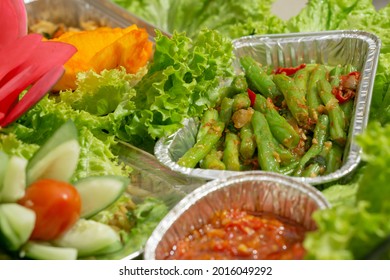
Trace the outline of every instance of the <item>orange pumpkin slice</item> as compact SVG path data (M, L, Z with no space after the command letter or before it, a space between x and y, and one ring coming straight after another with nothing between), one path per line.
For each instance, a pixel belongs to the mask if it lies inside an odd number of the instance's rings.
M135 24L125 28L115 28L103 27L92 30L77 32L66 32L59 37L51 40L65 42L74 45L78 51L65 65L65 73L53 88L54 92L67 89L76 89L76 78L78 73L93 70L99 73L105 69L113 69L123 67L130 73L136 73L139 69L147 64L151 57L152 53L152 43L148 39L148 34L145 29L138 28Z

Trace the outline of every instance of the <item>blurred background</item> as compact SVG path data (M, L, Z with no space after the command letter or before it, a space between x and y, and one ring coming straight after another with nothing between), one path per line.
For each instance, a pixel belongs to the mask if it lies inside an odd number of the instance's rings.
M273 7L273 12L278 15L283 19L285 20L295 15L305 6L308 1L306 0L276 0ZM374 5L379 9L385 6L389 3L390 3L390 0L373 0Z

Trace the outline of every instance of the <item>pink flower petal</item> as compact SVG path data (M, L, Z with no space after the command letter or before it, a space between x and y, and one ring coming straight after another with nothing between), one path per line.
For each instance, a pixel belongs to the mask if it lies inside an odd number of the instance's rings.
M15 40L19 37L23 36L27 34L27 18L25 6L23 0L0 0L0 12L1 10L0 25L2 30L0 33L0 45L6 44Z
M28 59L35 51L37 47L42 39L42 35L38 34L31 34L18 38L14 41L6 45L0 45L0 61L6 61L8 62L0 65L0 87L7 82L7 78L3 79L8 73L12 78L12 72L16 67L20 65Z
M1 122L7 115L10 110L17 104L19 100L17 99L15 100L10 100L8 105L6 106L1 107L0 110L0 124ZM2 103L1 105L3 105Z
M24 90L30 85L37 81L41 76L54 67L62 65L76 52L76 48L72 45L59 42L49 42L41 41L32 56L28 57L28 59L11 71L11 75L6 76L7 80L5 84L1 83L0 94L0 102L7 100L9 101L0 105L1 112L6 112L6 109L1 107L6 107Z
M19 89L22 90L32 83L33 83L45 73L55 66L58 65L62 65L73 56L73 55L77 50L73 45L65 43L60 42L46 41L41 41L37 47L33 55L23 63L16 68L14 74L15 74L32 65L33 67L31 75L27 76L23 83L19 85Z
M36 104L39 100L45 96L45 95L59 79L64 73L64 69L62 65L57 65L52 68L37 81L29 90L10 112L2 119L0 114L0 126L4 127L8 125L17 119L22 115L32 106Z
M7 114L7 113L11 108L13 104L15 104L19 98L19 94L28 86L21 87L20 85L24 85L24 83L26 79L26 77L30 76L32 72L32 66L29 66L22 71L18 73L9 80L5 85L0 88L0 110L3 114Z
M60 42L42 41L42 35L34 34L27 35L27 15L24 0L0 0L0 25L2 30L0 33L0 61L7 62L0 64L0 126L7 125L15 120L44 96L58 80L64 72L63 65L77 50L74 46ZM20 101L19 95L30 86L32 86Z
M42 41L38 47L39 49L34 53L34 57L27 63L32 63L40 66L45 69L50 69L52 65L61 64L65 64L77 51L76 47L70 44L61 42L49 41Z

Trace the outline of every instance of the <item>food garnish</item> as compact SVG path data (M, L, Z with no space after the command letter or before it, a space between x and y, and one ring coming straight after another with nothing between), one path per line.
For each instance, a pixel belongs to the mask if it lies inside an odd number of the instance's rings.
M30 160L0 152L0 164L4 167L0 171L0 240L2 245L11 252L19 251L19 257L46 259L72 259L110 253L120 250L123 246L118 232L110 226L88 218L113 204L124 192L130 180L126 177L109 175L87 177L72 183L71 178L78 162L80 151L77 130L72 121L68 121L61 126L36 152Z
M65 42L71 44L76 47L78 51L65 65L65 73L52 89L56 91L69 89L76 90L76 78L78 73L93 70L98 73L104 70L114 69L124 67L128 73L133 74L137 73L139 69L145 66L151 58L153 44L149 39L147 31L134 25L124 28L120 28L100 27L93 30L75 31L64 32L60 37L49 40L53 42Z
M14 121L40 100L57 81L63 73L63 64L76 52L76 48L72 45L60 42L50 42L44 41L42 36L38 34L27 34L27 16L23 0L5 0L0 2L0 24L3 28L0 37L0 61L7 63L1 63L0 70L0 126L5 127Z

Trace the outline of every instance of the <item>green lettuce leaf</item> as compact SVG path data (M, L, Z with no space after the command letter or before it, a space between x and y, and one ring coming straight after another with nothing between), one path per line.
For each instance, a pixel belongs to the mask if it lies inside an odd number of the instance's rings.
M376 14L376 10L371 0L330 0L326 1L320 0L310 0L307 4L300 12L299 14L291 18L287 22L287 26L285 32L311 32L328 30L347 29L358 29L357 26L362 22L367 21Z
M370 6L370 1L360 1L358 6L347 15L337 24L337 29L355 29L370 32L376 35L381 39L382 43L381 53L390 53L390 35L388 31L390 27L390 6L385 7L377 11ZM360 5L360 2L365 3Z
M329 199L337 198L333 201L344 201L344 203L339 203L328 209L317 211L312 215L318 226L318 230L308 233L304 241L308 259L365 259L370 252L387 239L390 234L390 171L388 167L390 163L390 124L382 126L377 122L371 122L364 133L358 136L356 140L363 150L364 167L360 171L359 179L353 185L334 186L323 192ZM389 258L389 251L384 258Z
M128 176L128 169L124 170L122 165L118 163L117 158L111 151L111 146L117 144L114 140L114 136L106 133L106 131L110 126L109 120L106 116L102 117L93 115L83 110L75 110L69 105L54 98L47 96L16 122L12 128L12 132L21 143L39 146L43 144L60 126L68 120L72 119L78 130L81 153L78 166L73 179L74 180L94 175L107 175L107 174Z
M120 69L104 70L98 74L91 70L79 73L77 79L77 89L73 91L69 90L61 92L60 95L62 101L70 105L73 109L86 111L94 115L101 116L114 112L122 101L127 102L128 108L134 109L134 104L131 103L131 99L135 94L132 88L141 78L146 73L146 67L134 75L130 74L127 74L125 68Z
M244 36L269 34L273 34L284 33L286 29L286 22L277 16L271 14L269 15L263 15L263 17L250 18L246 20L227 27L227 34L230 38L234 39L239 38Z
M72 178L73 182L83 178L91 176L112 175L118 175L127 177L131 171L130 167L118 162L117 155L114 155L111 148L118 143L117 142L114 136L110 136L103 140L97 138L86 128L84 127L79 129L79 140L81 148L79 162L76 170Z
M117 223L127 223L132 228L128 230L120 230L120 235L124 243L124 247L119 251L109 254L95 257L95 258L108 260L113 259L121 259L128 258L130 254L141 253L147 240L158 224L169 211L166 205L159 199L151 197L146 198L144 201L140 202L134 210L126 213L124 217L121 209L127 202L126 197L124 196L108 209L100 213L92 219L105 223L113 219L118 220Z
M199 117L206 109L215 105L220 99L218 88L221 81L233 76L233 57L231 41L215 31L205 29L199 33L195 39L190 39L182 33L175 33L172 38L168 38L159 33L156 38L156 48L153 62L150 66L149 71L135 87L137 93L133 100L137 108L134 114L128 117L118 129L125 132L121 136L128 135L127 141L136 145L143 145L147 139L155 139L171 134L181 127L184 119L190 117Z
M385 54L380 54L378 65L377 72L373 89L372 99L370 109L370 121L378 121L383 124L386 124L390 122L390 60L390 52Z
M364 134L359 136L357 140L360 146L362 146L364 152L362 156L363 159L367 164L363 172L362 178L359 184L359 188L357 194L357 200L363 200L368 202L369 206L368 210L371 212L387 214L390 218L390 167L390 124L383 126L376 122L369 123L369 125Z
M13 155L27 159L30 159L39 148L39 145L33 144L28 144L23 142L19 139L17 138L16 134L12 132L6 134L4 130L0 134L0 151L2 151L9 155Z
M353 183L351 184L345 184L347 185L339 184L335 184L329 187L322 191L323 194L331 205L332 207L336 207L340 205L354 205L356 202L356 195L358 187L358 183Z
M206 28L216 30L229 37L231 26L251 20L261 22L271 15L271 8L274 0L243 0L239 1L233 0L224 0L216 1L200 0L198 1L188 0L112 0L114 2L159 28L164 31L171 33L178 32L185 32L189 38L194 38L200 30Z
M390 232L389 215L367 212L368 204L364 201L360 201L352 207L342 205L325 210L314 212L313 219L317 222L318 230L307 234L304 241L304 246L307 250L306 259L336 260L359 259L364 259L366 255L383 241Z

